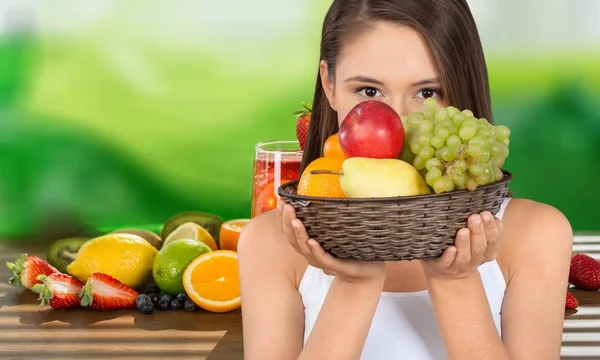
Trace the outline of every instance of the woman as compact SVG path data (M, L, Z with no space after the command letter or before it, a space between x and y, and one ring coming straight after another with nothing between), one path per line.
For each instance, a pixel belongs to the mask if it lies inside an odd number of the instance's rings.
M277 210L260 215L247 225L240 239L239 256L243 310L245 359L336 359L384 360L389 359L559 359L572 239L570 224L560 212L550 206L523 199L506 199L498 214L474 214L458 233L455 244L438 259L379 263L340 261L327 254L306 232L290 205L280 204ZM323 27L320 62L307 145L304 155L303 166L320 156L324 141L338 130L339 125L351 108L361 101L374 99L385 102L402 115L422 109L424 99L434 97L441 106L451 105L472 110L477 117L492 119L487 73L482 49L474 21L465 0L335 0L327 14Z

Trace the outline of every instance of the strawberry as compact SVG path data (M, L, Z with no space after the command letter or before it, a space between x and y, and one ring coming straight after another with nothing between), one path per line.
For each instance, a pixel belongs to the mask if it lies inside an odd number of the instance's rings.
M80 305L80 299L78 295L84 284L79 280L69 275L60 273L59 272L47 276L42 274L37 278L42 282L32 286L31 290L39 294L40 306L46 305L46 301L53 309L65 309L79 307Z
M294 113L296 116L296 135L301 149L304 150L307 136L311 117L312 108L312 104L309 102L302 102L303 109L299 110Z
M574 309L578 307L579 305L578 301L571 293L567 291L566 295L566 299L565 308L568 309Z
M125 285L118 280L108 275L100 273L94 273L87 281L80 294L81 300L81 305L85 307L89 306L96 310L110 310L136 308L136 300L139 294L137 291Z
M9 284L17 286L20 282L25 288L29 289L36 284L42 284L42 281L37 280L39 275L50 275L54 273L58 273L59 271L44 260L35 256L28 256L25 252L16 259L14 263L9 262L5 263L9 270L13 271L13 275L9 280Z
M584 254L574 254L571 260L569 278L569 282L576 287L581 289L595 291L600 289L600 262L589 256Z

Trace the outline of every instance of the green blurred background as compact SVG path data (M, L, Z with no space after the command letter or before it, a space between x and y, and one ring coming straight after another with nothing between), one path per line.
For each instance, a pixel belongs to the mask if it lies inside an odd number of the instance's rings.
M214 213L226 219L249 217L254 144L266 140L295 138L295 122L292 112L312 96L317 65L320 26L330 1L310 0L266 0L225 2L180 0L176 2L150 1L67 1L0 4L0 238L27 238L41 233L66 235L87 228L105 230L129 225L157 229L168 218L181 211L194 210ZM556 0L551 9L542 0L469 1L480 29L488 60L496 122L512 128L511 154L506 166L515 176L511 189L514 195L549 203L567 214L576 232L599 231L600 129L600 4L594 0Z

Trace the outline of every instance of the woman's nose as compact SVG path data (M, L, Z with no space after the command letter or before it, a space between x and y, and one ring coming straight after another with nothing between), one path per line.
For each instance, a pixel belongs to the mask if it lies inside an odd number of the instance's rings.
M397 112L399 116L404 116L408 115L407 111L409 110L408 108L408 104L406 103L404 99L398 98L400 99L394 100L392 102L388 104Z

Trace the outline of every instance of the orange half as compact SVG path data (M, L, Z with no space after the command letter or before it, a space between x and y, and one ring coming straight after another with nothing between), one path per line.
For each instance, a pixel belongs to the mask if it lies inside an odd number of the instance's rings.
M214 312L225 312L237 309L241 306L240 286L237 255L236 251L224 250L219 250L203 254L192 261L186 268L183 275L183 284L186 292L190 299L200 307L206 310Z
M244 227L251 219L233 219L235 220L230 220L223 223L220 229L220 246L222 250L228 250L237 251L237 246L240 234Z

